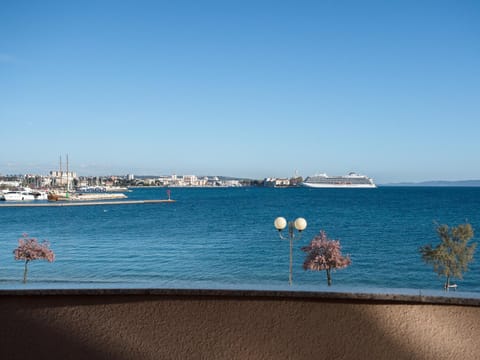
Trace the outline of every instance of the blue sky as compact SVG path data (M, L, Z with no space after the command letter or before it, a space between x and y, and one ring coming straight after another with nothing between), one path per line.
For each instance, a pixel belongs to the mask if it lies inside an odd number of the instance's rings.
M480 1L122 1L41 1L1 0L0 5L0 174L25 173L45 173L58 167L59 156L69 154L70 168L82 175L113 174L210 174L258 178L273 176L309 175L319 172L341 175L353 170L374 177L378 182L480 179L480 40Z

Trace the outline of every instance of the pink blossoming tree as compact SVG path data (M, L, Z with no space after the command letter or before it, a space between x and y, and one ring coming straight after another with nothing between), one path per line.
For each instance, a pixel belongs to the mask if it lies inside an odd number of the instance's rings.
M23 234L23 237L18 240L18 247L13 251L15 260L25 261L24 273L23 282L26 283L27 279L28 263L34 260L43 259L48 261L53 262L55 258L55 254L49 247L49 243L46 241L38 242L36 238L29 238L27 234Z
M326 270L328 287L332 284L331 275L332 270L344 268L351 264L351 260L349 256L342 256L340 242L336 240L329 239L324 231L322 231L314 237L309 245L301 249L307 253L303 266L304 270L310 270L317 271Z

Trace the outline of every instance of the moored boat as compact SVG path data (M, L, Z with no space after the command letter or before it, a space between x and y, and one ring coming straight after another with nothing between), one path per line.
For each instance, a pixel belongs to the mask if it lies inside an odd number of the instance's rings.
M32 192L33 196L34 194L35 200L47 200L48 198L48 192L44 190L33 190Z
M119 193L120 192L124 192L128 191L128 187L110 186L84 186L76 188L76 191L82 193L98 193L111 192L115 192Z
M0 200L11 201L19 201L42 200L47 200L47 191L38 189L32 189L28 187L20 188L16 190L6 190L0 191Z
M12 191L4 192L3 195L3 199L1 200L10 201L24 201L35 200L35 197L33 193L29 191L21 190L17 190L19 191Z
M125 194L121 193L80 193L74 192L76 193L56 192L50 192L48 195L48 201L84 201L107 200L111 200L124 199L128 197Z

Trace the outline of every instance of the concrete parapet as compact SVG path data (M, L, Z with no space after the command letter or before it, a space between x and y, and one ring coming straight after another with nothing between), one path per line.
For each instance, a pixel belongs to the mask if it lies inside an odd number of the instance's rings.
M7 359L153 359L398 359L478 359L480 352L480 301L473 299L388 295L261 291L128 289L124 290L48 290L0 291L0 359Z

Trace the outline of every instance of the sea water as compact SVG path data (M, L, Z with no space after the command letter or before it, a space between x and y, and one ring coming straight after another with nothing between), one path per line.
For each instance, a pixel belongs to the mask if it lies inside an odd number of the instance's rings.
M64 207L0 207L0 289L45 288L176 288L277 289L323 291L430 293L442 288L443 282L421 258L418 247L428 243L437 244L436 223L454 225L468 221L480 232L480 188L452 187L381 187L374 189L242 188L170 188L174 203ZM320 230L324 230L330 238L340 240L343 254L350 254L352 262L350 267L332 272L333 286L327 287L325 272L304 271L302 265L306 254L301 251ZM13 252L23 234L49 241L57 259L52 264L41 260L30 262L27 285L22 283L24 262L14 260ZM289 260L289 241L280 239L272 223L278 215L290 220L303 216L309 224L300 239L295 239L293 253L293 286L288 284ZM458 285L457 293L480 296L480 253L462 280L455 280ZM129 199L166 199L165 188L140 188L128 193Z

